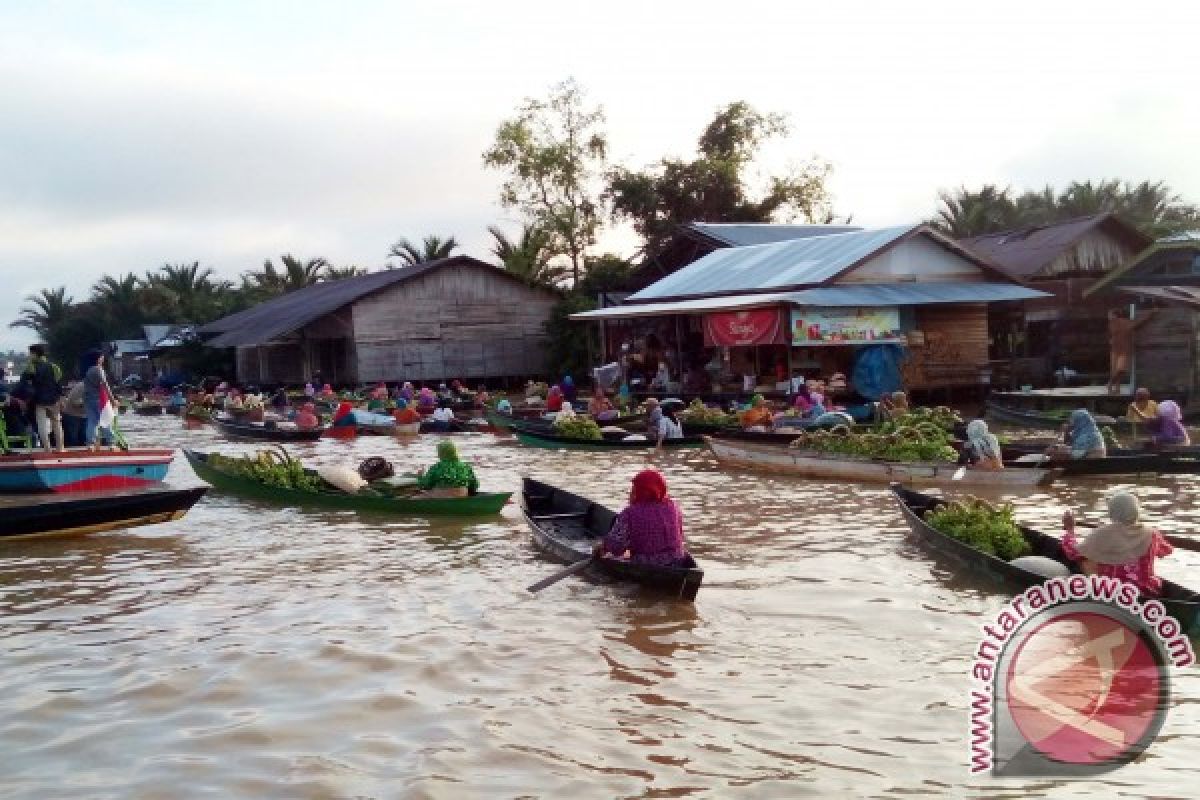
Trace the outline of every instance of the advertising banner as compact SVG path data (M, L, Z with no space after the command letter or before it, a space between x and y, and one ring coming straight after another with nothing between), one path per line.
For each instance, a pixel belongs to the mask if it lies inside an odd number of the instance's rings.
M904 343L905 339L900 328L899 310L895 307L799 307L791 310L791 323L792 343L797 346L814 345L851 345L897 343Z
M746 311L712 313L704 317L705 346L744 346L786 343L784 315L779 309L757 309Z

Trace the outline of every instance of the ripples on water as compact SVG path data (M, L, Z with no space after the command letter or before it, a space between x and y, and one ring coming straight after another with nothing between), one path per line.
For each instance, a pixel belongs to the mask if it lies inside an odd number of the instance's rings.
M535 555L515 505L497 517L471 521L404 519L281 509L212 492L180 522L88 537L0 543L0 754L0 794L9 797L392 797L981 796L1007 789L1009 796L1193 796L1199 685L1193 673L1176 673L1174 708L1158 741L1143 760L1098 782L996 782L965 777L967 669L982 623L1008 595L933 560L907 537L900 517L882 487L836 485L722 470L703 452L668 455L659 462L685 512L691 545L707 574L695 607L655 599L626 586L569 579L533 597L522 588L557 568ZM569 485L600 501L619 506L644 455L535 451L487 434L457 438L486 487L516 490L523 474ZM295 454L320 463L350 462L381 453L406 470L433 460L434 438L406 445L383 437L291 447ZM1014 499L1024 520L1054 530L1065 503L1098 514L1109 486L1082 481ZM1194 530L1196 478L1141 483L1138 490L1151 514L1170 514L1169 530ZM207 430L184 431L176 420L129 417L126 426L137 442L252 452ZM1162 573L1196 586L1197 554L1179 552L1162 566ZM168 480L175 485L197 480L180 457Z

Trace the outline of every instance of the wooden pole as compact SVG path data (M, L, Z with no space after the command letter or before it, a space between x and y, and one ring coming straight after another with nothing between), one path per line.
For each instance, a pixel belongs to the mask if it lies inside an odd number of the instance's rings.
M1135 392L1136 382L1136 372L1137 350L1136 344L1137 338L1137 331L1131 327L1130 357L1129 376L1131 395ZM1132 301L1129 306L1129 316L1132 327L1136 314L1136 301ZM1118 395L1120 395L1120 384L1118 384Z

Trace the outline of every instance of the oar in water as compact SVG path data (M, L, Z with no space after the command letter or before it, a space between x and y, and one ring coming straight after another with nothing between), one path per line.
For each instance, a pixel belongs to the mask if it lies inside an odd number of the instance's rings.
M579 573L589 566L593 561L595 557L589 557L573 564L527 587L527 591L534 593L538 592L572 575Z

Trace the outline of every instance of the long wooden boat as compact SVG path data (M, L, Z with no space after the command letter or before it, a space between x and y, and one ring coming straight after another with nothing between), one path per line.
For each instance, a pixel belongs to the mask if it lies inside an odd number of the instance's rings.
M209 487L202 486L183 489L154 488L115 492L73 494L66 496L53 495L26 497L10 502L0 497L0 541L36 536L75 535L128 528L180 519L206 493Z
M523 513L530 526L535 546L555 560L572 563L591 557L594 545L607 534L616 515L612 510L577 495L533 479L525 478L520 499ZM689 602L693 601L702 584L704 572L690 554L684 567L666 567L632 563L620 559L607 557L595 560L589 571L624 581L634 582Z
M1039 411L1012 408L999 403L990 398L986 402L986 414L992 421L1033 429L1059 431L1067 421L1066 415ZM1124 419L1116 419L1110 423L1097 423L1101 427L1110 427L1117 435L1132 435L1136 432L1133 424ZM1145 433L1144 425L1140 432Z
M473 516L498 514L511 497L511 493L481 493L465 497L392 496L381 494L374 495L350 494L336 490L313 492L271 486L217 469L210 461L207 453L184 449L184 453L197 475L219 490L284 506L307 506L390 514L428 516Z
M643 450L655 447L656 442L649 439L628 441L623 438L626 434L605 434L605 438L597 440L588 440L559 436L555 434L526 428L518 428L514 432L518 441L524 445L546 449L603 450ZM685 436L677 439L665 439L662 447L676 449L701 447L704 443L704 436Z
M133 408L134 413L138 415L151 416L160 416L165 413L166 408L163 404L151 402L136 403Z
M295 428L268 427L263 423L241 422L228 417L217 416L213 418L213 423L219 431L231 437L264 441L285 442L293 442L314 441L320 438L325 429L321 428L303 430Z
M945 500L893 485L892 489L908 525L916 537L931 550L952 558L983 574L1024 587L1043 584L1045 577L1009 563L998 557L983 552L939 532L924 521L923 514L944 504ZM1200 635L1200 594L1163 579L1161 595L1157 598L1180 623L1186 633L1191 636ZM1059 539L1025 526L1018 526L1032 548L1032 554L1049 558L1071 567L1070 561L1063 555Z
M93 452L89 449L72 449L61 453L55 452L33 451L0 455L0 492L39 492L43 491L66 492L98 491L144 487L161 482L165 477L175 452L170 449L141 449Z
M895 462L818 452L769 444L740 441L723 437L705 437L709 448L721 464L796 476L866 482L941 483L953 482L971 486L1028 487L1049 483L1059 474L1056 469L1033 468L996 471L963 469L953 462Z
M1200 458L1166 452L1120 450L1101 458L1033 461L1021 459L1042 455L1043 451L1001 446L1006 466L1013 468L1025 468L1045 466L1061 469L1063 477L1077 477L1121 475L1200 474Z

